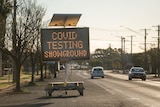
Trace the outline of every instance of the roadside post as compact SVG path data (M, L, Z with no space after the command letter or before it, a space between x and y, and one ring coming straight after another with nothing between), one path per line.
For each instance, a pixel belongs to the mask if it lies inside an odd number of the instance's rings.
M42 56L42 60L45 61L57 61L64 62L65 64L65 74L64 81L60 82L52 82L48 83L45 89L46 93L50 96L53 94L51 93L57 90L65 90L66 94L67 94L66 90L77 90L83 97L83 92L84 88L83 81L68 81L67 74L67 64L72 60L88 60L90 56L89 45L89 29L88 27L78 28L80 27L75 27L77 24L81 15L82 14L54 14L49 24L49 26L56 26L56 28L53 28L41 29L41 38Z

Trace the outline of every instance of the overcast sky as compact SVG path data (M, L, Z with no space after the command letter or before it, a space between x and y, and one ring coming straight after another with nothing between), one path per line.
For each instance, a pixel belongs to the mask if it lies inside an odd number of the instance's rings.
M144 50L144 30L142 29L149 29L151 30L147 30L148 35L147 36L147 49L148 49L152 47L157 47L157 34L158 34L156 30L159 28L155 27L152 26L156 26L160 24L160 0L37 0L38 3L44 6L47 10L45 15L43 19L45 21L50 21L53 15L54 14L58 13L59 14L75 14L82 14L77 26L80 27L89 27L90 29L90 49L93 53L95 49L100 48L105 49L109 47L110 44L112 48L121 48L121 36L125 37L126 39L126 52L130 53L131 45L131 35L134 36L133 39L133 53L138 52L143 52ZM129 28L130 30L126 29Z

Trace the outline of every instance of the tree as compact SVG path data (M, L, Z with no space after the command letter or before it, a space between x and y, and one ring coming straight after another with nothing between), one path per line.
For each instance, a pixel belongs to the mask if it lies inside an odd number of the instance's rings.
M1 0L0 3L0 47L4 47L5 32L6 30L6 20L8 15L11 11L11 2L10 4L9 0ZM0 50L0 77L2 74L2 50Z
M36 43L35 42L37 38L38 36L39 38L39 33L43 16L44 16L45 12L44 8L38 5L36 5L36 1L34 0L19 0L17 3L17 0L14 0L14 8L13 21L10 20L8 23L8 32L6 36L10 41L7 41L11 43L12 43L12 47L8 48L10 47L1 48L4 52L8 53L12 58L14 63L14 80L16 83L16 87L14 91L18 92L21 91L20 84L20 69L22 65L28 56L32 54L37 48L35 47ZM12 24L9 23L14 23ZM13 29L10 29L11 28Z
M99 63L100 64L106 69L120 69L121 67L121 60L120 56L119 52L120 53L118 49L113 49L110 47L106 49L96 49L94 54L92 56L90 63L95 65L95 63L96 65L98 61Z
M159 54L156 48L153 48L148 51L149 56L148 60L149 58L149 63L152 67L152 72L153 70L152 74L154 71L155 75L155 78L157 74L156 70L157 71L159 65L158 60L158 54Z

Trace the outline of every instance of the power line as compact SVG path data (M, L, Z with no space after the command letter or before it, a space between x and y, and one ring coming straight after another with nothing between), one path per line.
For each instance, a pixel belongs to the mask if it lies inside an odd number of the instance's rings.
M130 28L123 26L119 26L133 32L140 35L144 35Z

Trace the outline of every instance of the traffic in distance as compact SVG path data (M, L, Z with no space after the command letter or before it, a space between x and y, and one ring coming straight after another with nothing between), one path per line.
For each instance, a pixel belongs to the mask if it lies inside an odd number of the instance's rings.
M104 78L104 74L103 67L97 66L98 67L93 67L91 73L91 78L93 79L95 77L100 77Z
M144 82L146 79L146 73L142 67L131 67L128 73L128 80L132 80L133 78L136 79L142 79ZM103 67L99 66L95 66L97 67L92 67L91 74L91 79L93 79L95 77L99 77L104 78L105 74L104 76L104 71Z
M133 79L131 78L137 78L141 79L145 81L146 79L146 74L143 68L141 67L132 67L129 72L128 75L128 79L131 80Z

